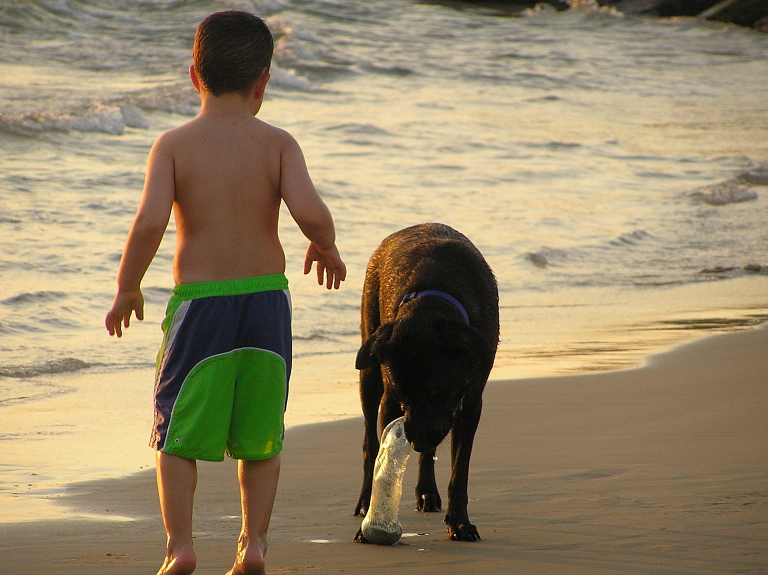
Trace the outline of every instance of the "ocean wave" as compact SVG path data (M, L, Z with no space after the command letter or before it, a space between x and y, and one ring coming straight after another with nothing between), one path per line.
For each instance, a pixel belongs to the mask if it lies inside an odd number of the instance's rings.
M625 246L623 245L636 246L641 242L652 237L649 233L643 230L635 230L633 232L622 234L614 240L610 241L610 244L614 246Z
M91 367L91 365L81 360L74 358L64 358L62 359L26 365L6 366L0 366L0 377L21 378L29 378L42 375L57 374L77 371Z
M0 299L0 304L11 307L17 308L24 307L28 305L36 305L61 299L67 297L67 294L63 292L47 291L39 291L37 292L26 292L1 300Z
M58 437L71 434L71 431L65 431L35 430L35 431L20 433L0 433L0 441L13 441L44 440L53 437ZM0 405L3 405L6 400L0 399ZM30 398L20 398L19 401L25 401ZM12 398L10 401L16 402Z
M293 339L296 341L313 342L322 341L335 342L339 341L339 333L321 329L317 329L305 334L293 334Z
M369 72L380 74L388 76L403 77L411 76L417 74L417 72L407 67L395 65L387 66L368 63L362 66L363 69Z
M582 147L582 144L577 142L557 141L548 141L544 142L534 142L526 144L527 147L534 148L543 148L555 151L569 150Z
M524 253L522 257L537 267L542 268L546 268L552 265L556 266L568 258L566 250L552 248L544 246L538 250Z
M325 127L324 130L329 131L340 131L347 134L383 135L389 136L391 133L372 124L351 122L349 123L336 124Z
M140 109L128 103L112 105L95 102L84 111L67 113L46 112L34 112L15 115L0 115L0 122L8 131L17 133L21 135L31 135L42 132L68 132L72 131L87 132L98 132L115 135L122 135L126 127L147 128L148 124L144 119Z
M755 185L768 185L768 166L760 166L755 168L749 169L737 174L736 179L742 182Z
M281 68L273 63L270 68L270 83L279 87L301 91L311 91L312 87L311 83L305 78L297 75L294 71Z
M34 136L41 133L54 132L96 132L119 136L125 132L126 128L146 129L151 126L147 115L156 112L186 116L194 116L199 112L200 104L199 96L189 82L178 82L171 84L157 85L150 88L100 100L85 100L58 98L49 102L45 108L37 110L5 110L0 115L0 131L26 136ZM291 90L312 91L312 85L308 80L273 64L271 71L271 85Z
M74 388L55 384L47 382L31 382L22 380L21 382L15 382L11 385L4 385L0 384L0 408L43 400L73 392ZM14 439L6 434L5 436L0 435L0 439Z

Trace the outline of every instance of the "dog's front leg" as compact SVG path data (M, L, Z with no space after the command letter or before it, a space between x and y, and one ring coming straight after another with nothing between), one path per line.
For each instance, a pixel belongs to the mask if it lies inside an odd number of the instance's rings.
M369 506L372 491L373 475L375 462L379 449L378 415L380 402L383 395L383 386L380 365L375 365L360 371L360 389L361 401L364 417L363 462L363 482L359 499L354 512L355 516L365 516Z
M470 459L475 433L479 423L482 407L482 402L480 398L474 405L468 406L465 400L465 406L456 418L452 434L451 454L452 458L452 472L448 490L448 509L444 521L447 526L449 538L455 541L479 541L480 537L476 527L470 523L467 512L468 498L467 488Z
M442 506L442 502L436 482L434 467L436 448L419 454L419 468L418 479L415 491L417 499L417 505L416 510L424 512L436 512L441 510Z

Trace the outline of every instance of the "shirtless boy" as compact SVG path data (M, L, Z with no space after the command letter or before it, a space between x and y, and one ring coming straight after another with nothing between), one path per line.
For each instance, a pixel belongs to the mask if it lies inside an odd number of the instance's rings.
M312 185L300 147L288 133L255 118L263 101L273 49L272 37L262 19L244 12L227 11L211 15L197 27L190 77L201 98L202 110L195 119L160 136L150 151L143 195L124 250L117 277L118 292L104 323L110 335L121 337L133 314L143 320L143 298L139 285L156 252L173 211L176 223L177 241L173 269L175 285L163 325L163 344L159 354L155 390L155 417L151 445L156 449L157 482L167 539L167 553L158 575L190 574L197 566L192 544L192 515L197 459L223 461L225 451L238 461L238 475L241 489L242 527L232 574L264 573L267 533L277 487L283 436L283 420L291 362L290 300L285 275L285 257L277 233L280 204L283 200L309 243L304 264L305 275L316 265L318 283L337 290L347 271L336 247L332 216Z

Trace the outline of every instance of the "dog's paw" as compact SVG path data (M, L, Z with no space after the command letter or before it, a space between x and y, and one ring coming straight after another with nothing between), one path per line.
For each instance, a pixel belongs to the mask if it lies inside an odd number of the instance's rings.
M447 531L449 539L453 541L462 541L471 542L480 541L481 539L476 527L468 522L460 524L451 522L446 516L445 524L447 525Z
M354 542L363 543L370 543L365 537L362 532L362 529L359 529L354 539Z
M424 512L436 512L441 511L442 502L439 493L436 492L432 493L428 493L422 494L418 497L416 510Z
M367 514L368 503L366 503L361 500L358 502L354 512L354 516L359 516L363 517Z

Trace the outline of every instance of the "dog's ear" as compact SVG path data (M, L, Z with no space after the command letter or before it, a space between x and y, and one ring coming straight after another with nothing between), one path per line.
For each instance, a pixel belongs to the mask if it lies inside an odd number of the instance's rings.
M380 325L369 338L363 344L359 350L356 359L355 367L359 370L370 368L376 363L380 363L382 352L385 348L391 337L394 326L394 322Z

